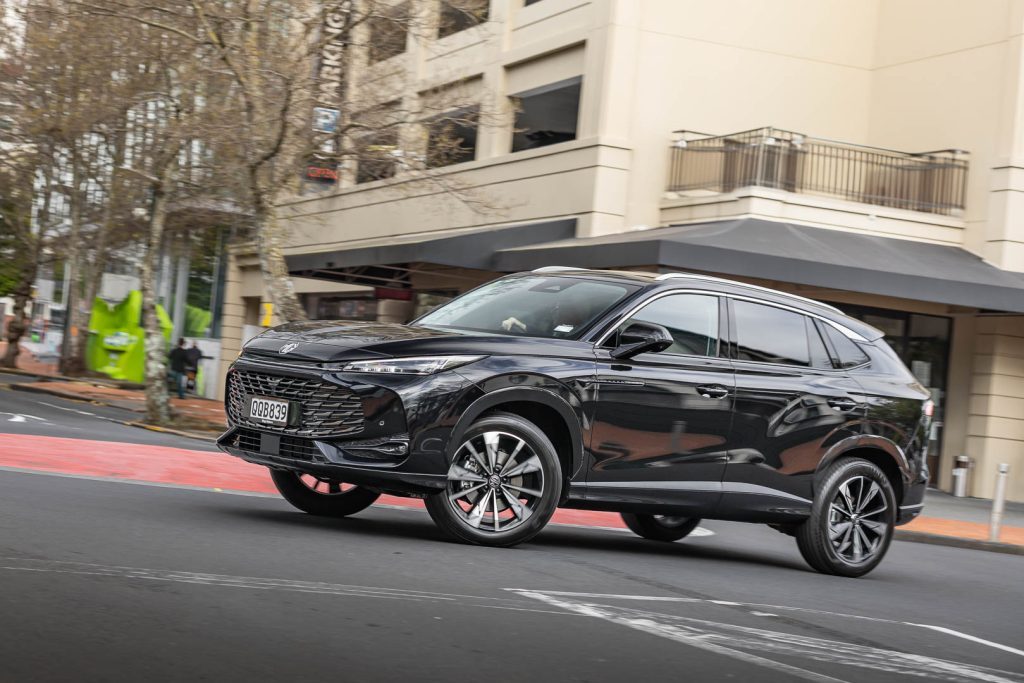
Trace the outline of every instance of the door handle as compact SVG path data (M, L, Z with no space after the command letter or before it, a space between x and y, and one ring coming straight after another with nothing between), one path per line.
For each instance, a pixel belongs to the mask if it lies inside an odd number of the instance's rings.
M697 387L697 391L701 397L707 398L722 399L726 398L730 392L726 387L719 385L702 385Z
M828 405L838 412L846 412L851 411L857 408L859 404L851 399L845 398L835 398L827 400Z

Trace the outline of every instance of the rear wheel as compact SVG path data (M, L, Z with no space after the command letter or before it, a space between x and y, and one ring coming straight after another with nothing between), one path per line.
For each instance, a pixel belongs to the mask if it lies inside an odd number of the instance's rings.
M858 577L867 574L881 562L889 547L895 523L896 503L892 487L884 473L874 464L861 458L841 460L831 465L824 475L821 486L815 498L810 516L796 531L797 544L804 559L819 572L850 577Z
M426 498L426 507L433 520L443 530L462 541L491 546L511 546L528 540L540 532L556 509L562 483L561 469L556 451L547 436L534 424L516 415L500 413L478 420L465 433L449 467L447 489Z
M358 513L373 504L381 494L362 487L311 475L288 470L270 469L271 477L276 487L283 497L296 508L310 514L321 516L342 517Z
M628 528L639 536L646 539L667 542L672 542L686 537L697 527L701 520L697 518L691 518L678 516L623 513L620 515Z

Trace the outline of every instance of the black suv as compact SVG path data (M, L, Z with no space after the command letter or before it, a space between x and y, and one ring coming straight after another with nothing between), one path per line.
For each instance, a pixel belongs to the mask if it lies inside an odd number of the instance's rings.
M408 325L336 321L300 322L273 328L248 342L228 373L226 406L231 428L217 442L228 453L269 467L277 488L291 504L310 514L344 516L365 509L383 493L424 498L432 520L453 536L472 543L507 547L535 536L559 506L620 512L630 529L645 538L670 542L688 535L702 518L761 522L795 537L803 557L818 571L849 576L864 575L882 561L895 527L920 513L927 477L924 450L931 405L928 394L874 329L825 304L765 288L705 276L546 268L498 279L454 299Z

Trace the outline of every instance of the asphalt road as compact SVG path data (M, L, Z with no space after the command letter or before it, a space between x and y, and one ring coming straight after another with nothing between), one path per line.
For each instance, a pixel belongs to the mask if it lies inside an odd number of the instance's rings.
M806 568L790 539L764 527L712 521L702 525L716 533L672 544L647 542L624 532L551 526L533 542L513 549L491 549L454 544L440 535L423 511L374 508L347 520L325 520L301 514L274 496L232 494L0 470L0 681L222 680L461 681L705 681L873 680L1024 681L1024 557L897 542L879 570L856 581L819 575ZM202 443L115 424L97 407L0 389L0 432L202 448ZM9 421L13 414L40 416L41 420Z

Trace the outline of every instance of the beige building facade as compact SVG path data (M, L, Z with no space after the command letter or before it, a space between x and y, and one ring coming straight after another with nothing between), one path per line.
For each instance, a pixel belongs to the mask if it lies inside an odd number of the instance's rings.
M423 112L422 122L405 124L387 148L394 154L385 174L343 164L337 184L311 186L286 206L288 263L311 316L406 321L418 310L506 272L547 265L688 270L755 282L836 304L881 329L940 405L931 458L935 485L949 490L956 457L972 459L969 495L991 497L998 463L1010 463L1009 498L1024 501L1024 0L719 0L409 0L395 5L421 22L393 55L370 55L373 26L362 27L349 61L350 99ZM244 340L271 322L252 249L236 248L229 259L222 329L224 363L234 357ZM443 107L437 93L455 93L461 107L472 107L476 123L459 132L467 152L455 163L430 169L430 117ZM469 8L484 21L439 31L446 15Z

